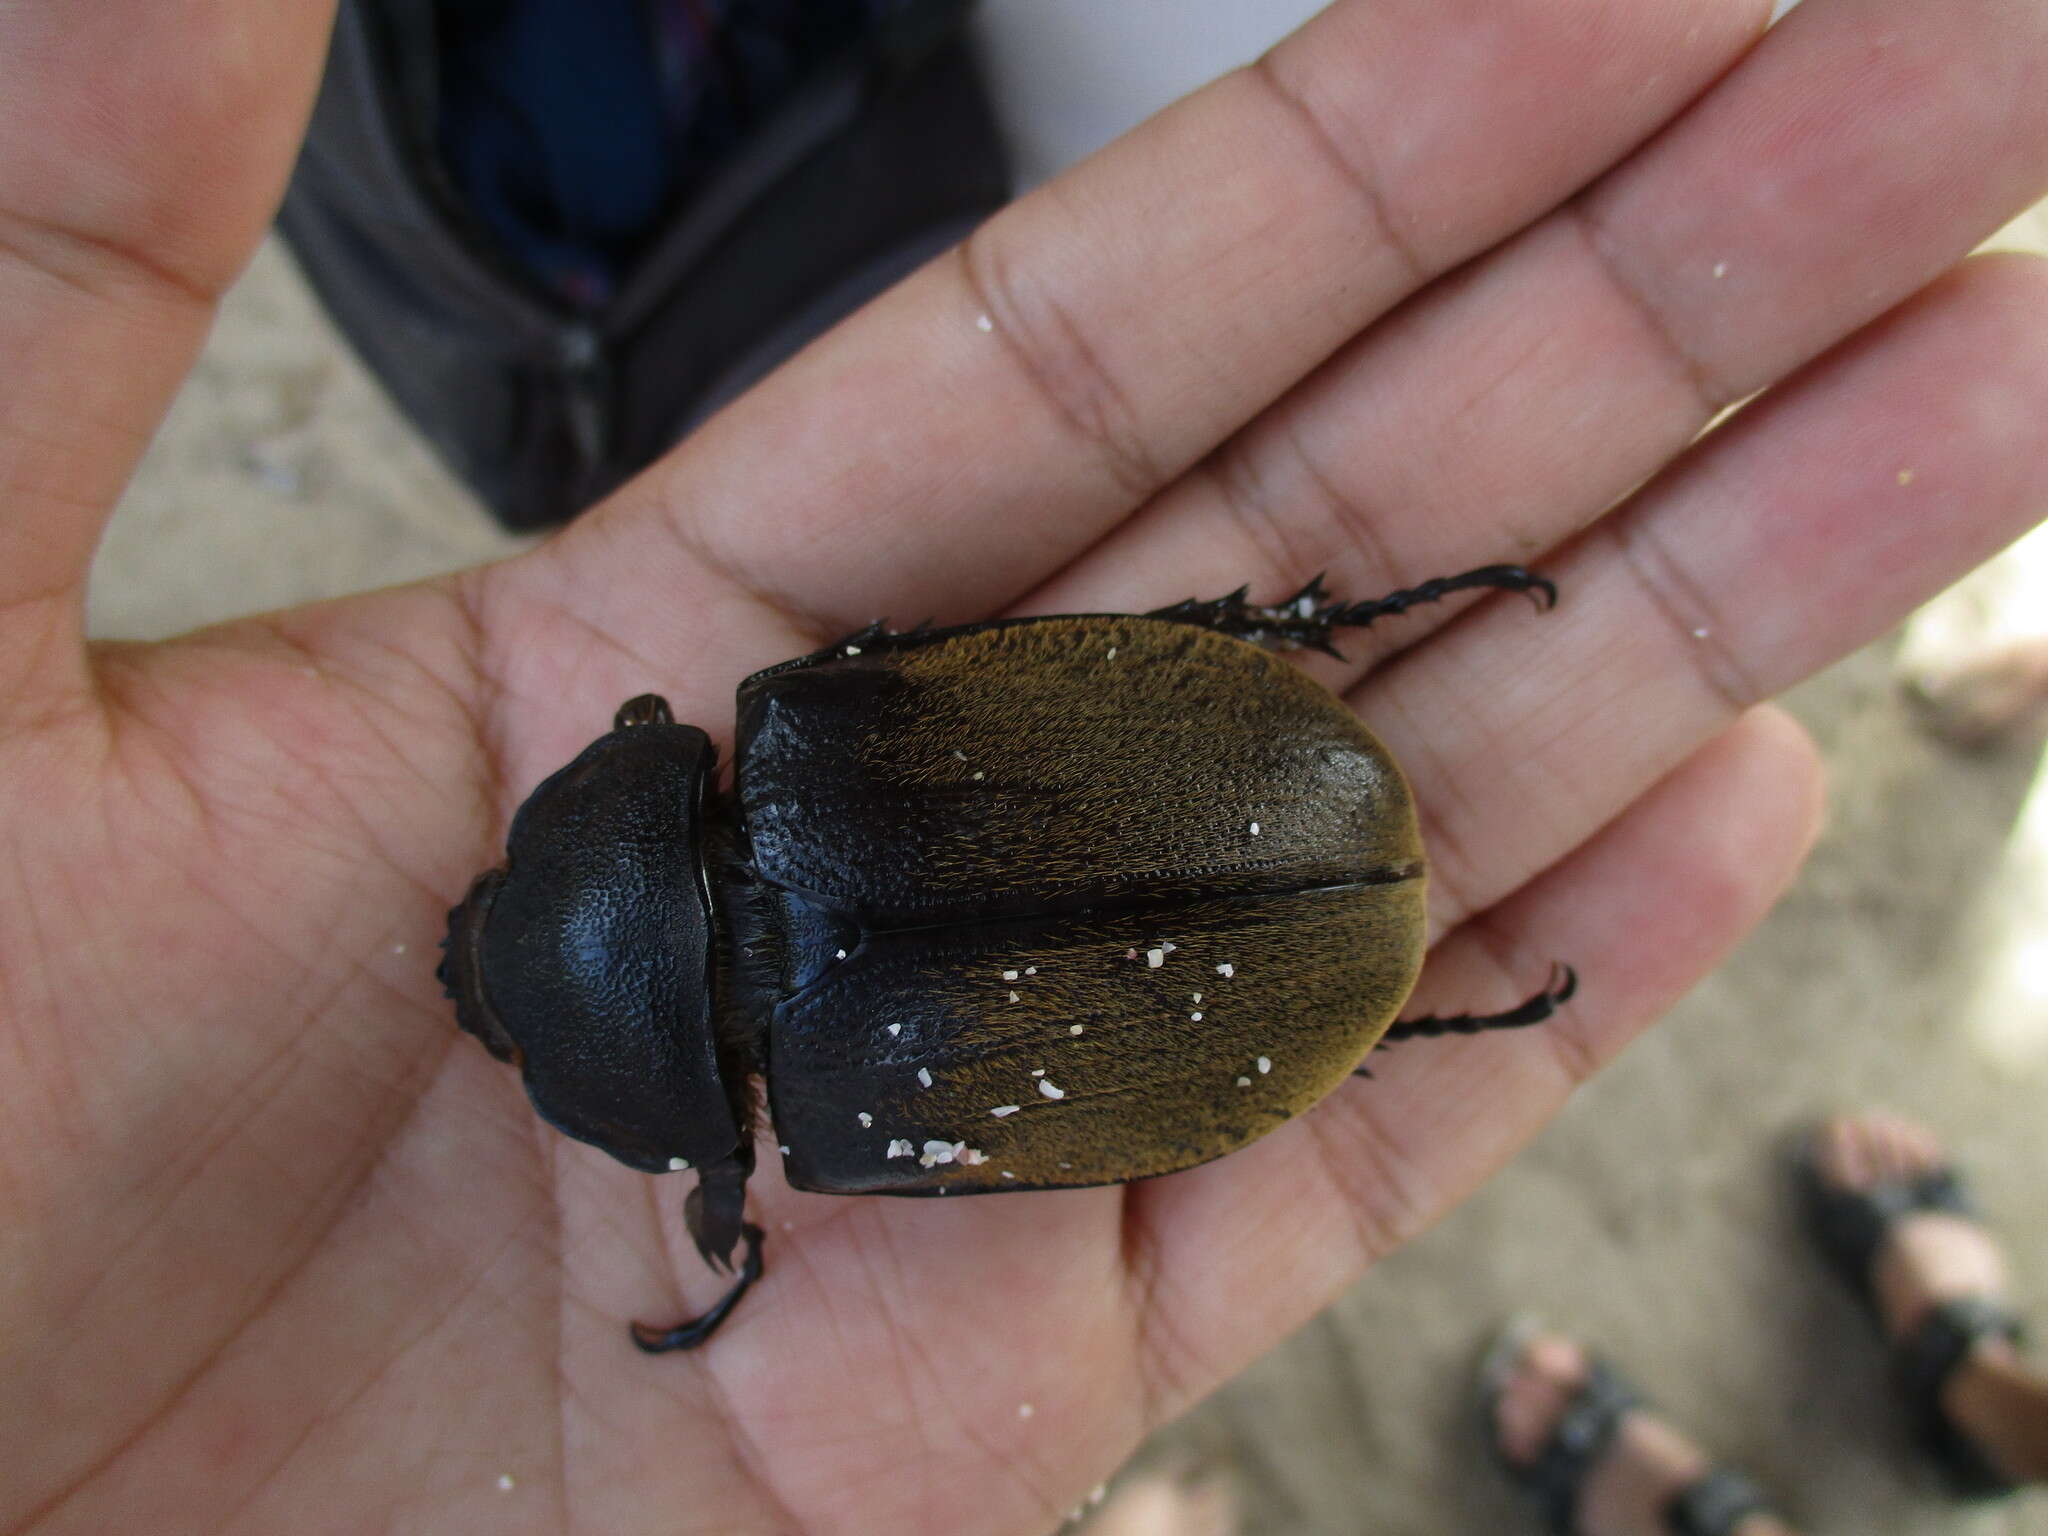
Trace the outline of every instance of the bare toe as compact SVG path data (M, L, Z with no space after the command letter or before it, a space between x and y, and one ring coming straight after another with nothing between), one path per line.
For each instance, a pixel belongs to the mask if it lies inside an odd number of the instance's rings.
M1826 1181L1838 1188L1859 1190L1868 1188L1875 1180L1863 1133L1863 1122L1852 1117L1837 1116L1824 1123L1814 1137L1814 1163Z
M1687 1438L1655 1413L1632 1407L1621 1415L1609 1440L1586 1471L1576 1499L1577 1528L1587 1536L1654 1536L1669 1529L1665 1518L1674 1498L1709 1471L1708 1458ZM1583 1346L1554 1333L1532 1333L1520 1342L1520 1351L1497 1386L1493 1409L1496 1440L1511 1470L1535 1468L1555 1439L1569 1409L1592 1377L1592 1363ZM1784 1529L1765 1521L1740 1527L1744 1534Z
M1512 1467L1532 1467L1550 1441L1565 1410L1587 1379L1588 1362L1582 1349L1567 1338L1549 1334L1537 1334L1529 1338L1498 1395L1496 1427L1501 1448Z
M1872 1279L1885 1332L1894 1340L1911 1336L1934 1305L1967 1297L1995 1299L2004 1295L2010 1282L2000 1247L1981 1223L1972 1217L1942 1210L1917 1210L1906 1213L1891 1226L1877 1254ZM1948 1154L1935 1133L1921 1124L1887 1112L1876 1111L1831 1119L1816 1136L1813 1159L1823 1179L1841 1190L1865 1193L1885 1184L1906 1184L1938 1176L1948 1167Z

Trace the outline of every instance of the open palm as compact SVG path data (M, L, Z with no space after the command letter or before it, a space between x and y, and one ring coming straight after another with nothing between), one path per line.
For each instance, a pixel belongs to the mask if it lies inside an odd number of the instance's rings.
M1155 1425L1253 1358L1490 1172L1599 1064L1714 963L1788 879L1816 820L1816 768L1800 734L1760 701L1875 633L2048 507L2048 281L2016 258L1940 273L2048 180L2048 15L2035 0L1813 0L1755 48L1767 0L1345 0L1288 43L1023 202L821 342L564 535L526 557L444 581L249 621L155 647L83 647L82 577L101 522L277 196L318 71L324 18L253 0L26 0L0 8L0 1382L0 1512L8 1531L1043 1531ZM1246 582L1277 596L1321 568L1349 596L1509 558L1540 564L1564 592L1556 613L1469 597L1359 636L1348 665L1315 660L1410 769L1432 858L1434 947L1421 1007L1504 1006L1566 956L1585 986L1559 1023L1521 1035L1403 1048L1302 1120L1220 1164L1133 1188L941 1203L793 1194L766 1160L751 1197L768 1234L769 1277L706 1351L652 1360L631 1349L622 1322L691 1312L720 1291L681 1230L681 1180L649 1181L539 1127L511 1075L458 1033L431 977L444 910L499 849L510 809L634 693L656 688L728 746L735 681L871 620L1150 607ZM1716 409L1769 385L1773 392L1692 448Z

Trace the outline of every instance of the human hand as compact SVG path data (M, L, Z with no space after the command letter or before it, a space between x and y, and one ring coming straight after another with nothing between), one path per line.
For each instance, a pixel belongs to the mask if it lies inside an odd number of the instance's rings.
M455 578L231 625L162 646L83 648L79 599L97 529L279 190L319 67L320 18L250 0L27 0L0 13L0 811L1 1397L8 1530L1042 1531L1161 1421L1239 1369L1486 1176L1593 1070L1715 963L1789 879L1817 815L1811 751L1764 699L1881 630L2048 506L2048 287L2036 262L1986 261L1924 286L2048 180L2048 17L2033 0L1812 0L1742 61L1766 2L1341 3L1303 34L1015 207L786 367L605 506L529 556ZM498 853L511 807L646 688L722 737L739 678L875 618L1142 608L1247 582L1277 596L1320 568L1348 596L1508 558L1540 564L1564 595L1549 617L1501 600L1420 611L1307 665L1355 704L1412 775L1432 861L1435 947L1416 1008L1502 1006L1562 955L1585 985L1555 1024L1515 1035L1402 1047L1303 1119L1216 1165L1134 1187L964 1202L828 1199L754 1181L769 1277L704 1352L649 1361L620 1325L697 1310L721 1290L682 1232L679 1192L540 1128L510 1074L457 1032L431 975L444 910ZM1779 386L1694 449L1718 406Z

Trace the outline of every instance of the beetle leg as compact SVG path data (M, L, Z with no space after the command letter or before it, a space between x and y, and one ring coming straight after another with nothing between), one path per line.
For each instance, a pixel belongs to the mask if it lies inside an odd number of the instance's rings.
M705 1343L729 1315L741 1297L763 1273L761 1252L764 1232L749 1222L741 1228L747 1247L737 1281L713 1307L698 1317L664 1329L637 1322L630 1323L630 1334L637 1347L650 1354L692 1349Z
M633 1342L646 1353L692 1349L704 1343L726 1319L739 1300L763 1272L761 1250L763 1234L760 1228L743 1220L745 1185L753 1166L751 1143L743 1143L733 1156L701 1168L697 1184L685 1200L685 1223L703 1259L712 1267L730 1274L732 1249L744 1238L747 1250L735 1284L708 1312L665 1329L635 1322L630 1325Z
M740 1154L702 1168L695 1188L686 1197L684 1209L686 1227L706 1264L723 1272L731 1273L731 1255L743 1232L745 1185L753 1166L750 1144L743 1158Z
M1515 1008L1501 1013L1486 1015L1429 1016L1395 1022L1381 1038L1375 1050L1408 1039L1477 1034L1491 1030L1523 1027L1548 1020L1577 991L1578 977L1571 965L1555 964L1546 987ZM1367 1068L1355 1069L1354 1076L1373 1076Z
M1336 629L1364 626L1463 590L1494 589L1530 593L1541 609L1554 606L1557 594L1553 582L1518 565L1496 564L1429 581L1376 598L1348 604L1330 601L1320 573L1289 599L1268 606L1248 603L1245 588L1211 601L1190 600L1149 613L1149 617L1194 624L1256 643L1280 647L1305 647L1340 656L1331 637Z
M656 694L648 693L635 696L624 704L615 712L613 728L617 730L650 724L667 725L674 723L673 713L666 699Z

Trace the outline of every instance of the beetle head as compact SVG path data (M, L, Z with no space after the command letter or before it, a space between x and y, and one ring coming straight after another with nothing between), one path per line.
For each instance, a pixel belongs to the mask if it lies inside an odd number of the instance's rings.
M677 1157L699 1166L729 1156L741 1137L719 1067L711 1023L714 923L702 854L702 811L716 753L703 731L672 723L665 704L648 696L620 710L619 726L538 787L513 818L505 867L483 873L451 915L440 976L463 1025L500 1059L517 1064L536 1110L557 1128L647 1172L666 1171Z

